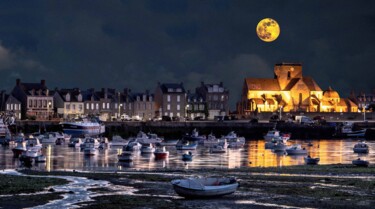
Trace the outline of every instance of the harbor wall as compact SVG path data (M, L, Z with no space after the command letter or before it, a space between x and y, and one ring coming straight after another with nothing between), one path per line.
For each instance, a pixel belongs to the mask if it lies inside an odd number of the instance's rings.
M208 134L212 133L217 137L228 134L231 131L235 131L239 136L243 136L249 139L261 139L266 132L275 127L275 123L254 123L254 124L246 122L205 122L175 122L159 121L157 122L105 122L106 128L105 136L110 138L114 135L118 134L124 137L135 136L139 131L152 132L169 139L179 138L187 133L191 133L192 130L196 128L200 134L208 135ZM327 139L332 137L335 132L335 127L326 125L324 126L313 126L285 123L281 124L277 124L276 128L283 132L287 132L292 133L292 138L299 138L303 139L314 138L323 138ZM21 131L25 133L53 131L62 131L60 125L56 122L47 121L43 122L35 121L18 121L16 126L12 127L14 133Z

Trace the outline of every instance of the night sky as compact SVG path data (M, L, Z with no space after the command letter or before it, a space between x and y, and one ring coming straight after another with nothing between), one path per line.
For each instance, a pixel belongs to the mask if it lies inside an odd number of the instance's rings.
M314 78L324 91L330 86L339 92L341 97L348 97L351 90L370 92L375 88L375 1L368 0L332 1L323 0L305 1L275 1L183 0L163 0L135 1L119 0L85 1L81 0L61 1L32 1L0 0L0 89L12 90L18 77L24 82L38 82L45 78L49 89L79 87L83 89L108 87L117 89L130 88L135 92L155 89L158 82L183 82L186 89L194 90L203 81L207 83L218 83L222 81L230 91L231 109L239 98L245 77L273 78L273 65L282 62L297 62L303 64L303 74ZM258 22L265 17L275 19L281 27L281 34L276 41L269 43L261 41L257 36L255 30Z

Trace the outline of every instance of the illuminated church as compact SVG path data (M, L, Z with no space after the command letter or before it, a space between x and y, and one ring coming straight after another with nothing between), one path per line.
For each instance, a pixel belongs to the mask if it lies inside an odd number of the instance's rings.
M340 98L339 94L330 87L324 91L318 85L313 78L304 76L302 74L302 65L298 63L281 63L274 66L274 78L246 78L244 82L240 104L238 106L239 113L242 115L250 115L251 112L275 112L282 108L283 112L303 111L310 112L358 112L358 106L350 100L345 98Z

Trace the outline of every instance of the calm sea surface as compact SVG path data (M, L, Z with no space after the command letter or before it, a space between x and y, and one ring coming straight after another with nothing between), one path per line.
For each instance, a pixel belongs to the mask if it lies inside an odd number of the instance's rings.
M66 170L105 171L113 171L117 170L122 171L135 169L150 170L164 168L183 168L187 169L206 168L225 168L248 167L262 167L300 165L304 164L303 155L295 156L282 155L273 153L272 150L265 149L265 140L250 140L246 142L245 147L240 149L228 149L228 153L218 154L209 153L209 149L199 145L197 150L193 151L194 157L191 162L184 162L181 155L187 152L174 149L176 147L167 147L170 153L169 159L163 160L155 160L154 155L143 155L139 152L134 152L135 158L133 163L122 163L118 162L117 154L121 151L121 147L112 147L108 149L100 150L95 156L85 156L82 150L78 148L71 148L66 145L44 145L43 152L47 157L46 163L41 163L33 164L31 168L49 171L56 170ZM370 148L369 154L357 154L353 152L353 148L359 139L328 140L322 139L311 141L314 146L308 146L309 141L301 140L290 140L289 144L299 143L308 150L311 156L320 158L319 164L335 164L337 163L350 164L353 159L359 158L369 160L371 164L375 164L375 141L366 141ZM19 160L13 157L12 147L0 147L0 169L11 169L23 167Z

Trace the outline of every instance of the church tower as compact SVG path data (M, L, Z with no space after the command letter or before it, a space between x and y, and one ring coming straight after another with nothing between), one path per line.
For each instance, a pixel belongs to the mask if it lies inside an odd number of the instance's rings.
M284 90L285 88L293 78L302 78L302 65L299 63L278 63L280 64L276 64L274 68L274 78L278 80L280 87L281 90Z

